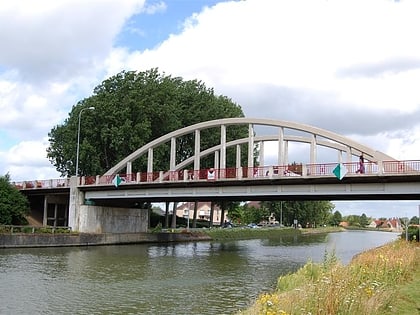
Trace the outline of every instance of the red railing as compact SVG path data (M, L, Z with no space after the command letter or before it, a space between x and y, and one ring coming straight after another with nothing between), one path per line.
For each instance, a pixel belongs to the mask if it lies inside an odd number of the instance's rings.
M205 181L224 180L276 178L281 177L321 177L325 176L330 177L334 176L333 171L338 163L323 163L319 164L298 164L275 166L263 166L219 169L209 168L211 169L165 171L145 172L129 174L119 174L122 184L137 183L169 182L184 181ZM358 173L359 166L359 162L342 163L347 169L347 175L420 175L420 161L416 160L408 160L404 161L383 161L378 163L370 162L365 162L365 173L362 174ZM42 180L15 182L14 184L17 188L22 189L52 188L61 187L69 187L70 179L52 179L48 180ZM79 185L85 186L90 185L107 185L114 184L115 175L109 175L107 176L91 176L79 177Z
M54 188L65 187L69 187L69 179L67 179L61 178L63 179L58 179L38 180L28 181L14 182L14 186L18 188L19 189L25 189Z

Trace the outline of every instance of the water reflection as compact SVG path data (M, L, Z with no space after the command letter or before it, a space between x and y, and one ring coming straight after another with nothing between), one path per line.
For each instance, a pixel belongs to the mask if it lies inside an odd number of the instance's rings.
M395 234L375 232L345 232L320 235L282 237L260 240L252 240L221 242L206 242L158 245L151 244L73 248L15 249L0 250L0 293L0 314L55 314L59 313L90 314L230 314L246 307L260 292L274 289L279 275L294 272L310 259L317 262L322 261L326 251L333 251L343 263L348 263L352 256L366 249L381 245L397 237Z

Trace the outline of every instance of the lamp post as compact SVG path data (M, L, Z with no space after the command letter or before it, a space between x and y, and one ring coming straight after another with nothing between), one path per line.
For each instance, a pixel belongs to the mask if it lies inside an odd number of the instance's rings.
M86 109L90 110L94 110L96 108L94 107L87 107L89 108L84 108L79 112L78 121L78 128L77 141L77 145L76 162L76 177L78 176L79 154L80 138L80 134L81 116L82 112Z

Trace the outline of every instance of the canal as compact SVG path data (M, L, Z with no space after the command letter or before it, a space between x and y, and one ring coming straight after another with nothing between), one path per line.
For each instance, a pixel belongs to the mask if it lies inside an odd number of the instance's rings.
M232 314L249 306L260 293L274 289L279 276L296 271L308 261L322 262L326 253L334 253L342 263L347 264L354 255L396 239L399 235L392 233L360 231L343 232L315 235L300 235L267 239L231 241L223 242L201 242L170 244L153 244L64 248L0 249L0 314Z

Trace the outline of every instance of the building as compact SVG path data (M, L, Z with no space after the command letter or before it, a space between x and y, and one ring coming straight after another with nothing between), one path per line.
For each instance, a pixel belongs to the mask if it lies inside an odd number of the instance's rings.
M192 221L194 218L194 212L195 202L187 202L183 203L176 208L176 216L185 218L186 219L189 217ZM210 221L211 202L197 202L197 219L201 220ZM221 218L222 214L222 211L219 206L215 204L214 208L213 219L213 224L218 226L221 222L225 222L227 220L227 210L225 210L224 218Z
M402 231L402 226L400 221L399 218L389 218L391 219L383 220L373 220L369 226L369 227L381 229L388 229L391 231L399 232Z

